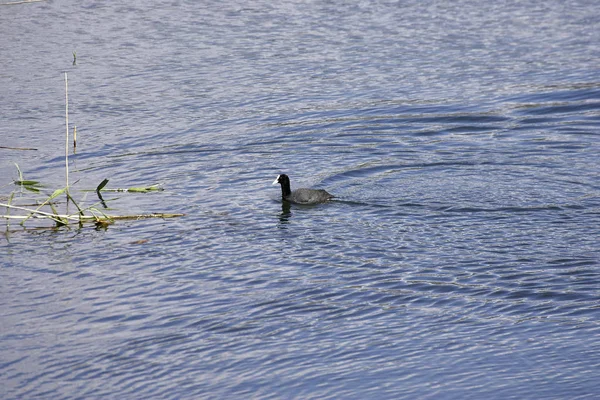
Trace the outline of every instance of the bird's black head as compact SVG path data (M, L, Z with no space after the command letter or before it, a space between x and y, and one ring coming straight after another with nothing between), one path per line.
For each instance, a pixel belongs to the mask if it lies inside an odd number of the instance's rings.
M281 184L282 190L282 194L283 198L290 195L291 191L290 185L290 181L289 177L285 174L279 174L273 183L273 185L277 184L277 183Z
M274 184L278 184L276 183L285 184L287 181L289 184L289 177L285 174L279 174L273 183Z

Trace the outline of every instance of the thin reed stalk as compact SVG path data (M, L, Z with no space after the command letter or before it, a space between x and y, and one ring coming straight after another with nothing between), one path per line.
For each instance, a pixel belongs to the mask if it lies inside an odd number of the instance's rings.
M92 222L98 225L105 226L116 220L137 220L149 218L172 218L185 216L184 214L168 213L159 213L116 216L108 215L96 207L99 205L108 208L100 192L105 191L143 193L164 190L158 184L145 187L133 187L126 189L105 189L109 179L104 179L95 190L101 202L83 208L70 194L69 161L70 140L69 131L69 109L68 86L68 74L64 71L65 91L65 187L54 191L51 195L42 202L35 205L30 208L14 204L14 190L7 199L7 203L0 202L0 207L5 207L6 211L0 218L6 220L7 234L10 226L10 221L20 220L20 225L24 226L29 219L42 219L54 221L57 226L64 226L76 222L81 226L85 222ZM19 166L15 164L18 174L18 180L13 180L13 183L26 190L40 193L43 186L37 181L25 180ZM59 208L54 200L64 194L66 198L66 213L59 213ZM73 152L75 155L77 143L77 136L76 125L73 129ZM74 213L68 212L71 204L78 210ZM49 207L52 212L42 211L42 207ZM27 147L18 150L35 150ZM77 184L79 180L74 180L73 185Z
M69 164L68 160L69 148L69 126L68 93L68 79L67 72L64 73L65 87L65 113L66 127L65 162L66 186L66 190L68 194L69 182Z

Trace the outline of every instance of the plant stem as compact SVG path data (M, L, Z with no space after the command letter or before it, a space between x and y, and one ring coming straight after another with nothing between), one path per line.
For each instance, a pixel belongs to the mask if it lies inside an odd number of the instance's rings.
M65 162L66 184L67 192L68 194L69 180L69 165L68 161L69 145L69 126L68 95L68 81L67 72L64 73L65 87L65 108L66 130L66 134L65 157Z

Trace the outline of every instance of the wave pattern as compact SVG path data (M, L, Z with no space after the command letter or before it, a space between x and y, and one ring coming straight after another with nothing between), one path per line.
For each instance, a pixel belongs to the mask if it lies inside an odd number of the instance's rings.
M386 1L351 5L254 2L250 4L181 2L149 4L131 0L127 5L40 3L39 8L5 7L8 17L0 30L18 32L21 25L32 31L38 52L16 39L0 50L7 61L0 96L10 113L0 130L12 142L23 138L64 128L54 110L61 109L49 75L65 68L50 55L64 53L63 35L78 38L78 64L72 71L74 115L85 139L73 160L73 172L95 182L109 176L124 186L162 182L165 192L112 198L111 207L138 212L186 212L179 220L122 222L106 229L8 229L0 244L0 399L215 398L390 399L441 398L593 399L600 390L597 373L600 363L600 184L600 84L597 80L594 13L584 4L564 6L562 2L477 4L464 0L457 9L409 2L401 9ZM294 186L326 187L338 199L317 207L289 206L280 202L280 191L269 184L282 171L290 175ZM37 179L57 180L64 158L41 146L26 171ZM26 65L13 55L31 53ZM52 33L48 21L55 21L62 30Z

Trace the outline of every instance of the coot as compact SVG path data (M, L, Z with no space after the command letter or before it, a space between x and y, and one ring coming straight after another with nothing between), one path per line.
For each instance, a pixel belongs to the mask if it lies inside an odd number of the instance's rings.
M290 180L288 176L280 173L273 183L274 184L280 183L282 191L282 199L291 203L306 205L315 204L325 202L335 197L323 189L311 189L301 188L291 191L290 184Z

